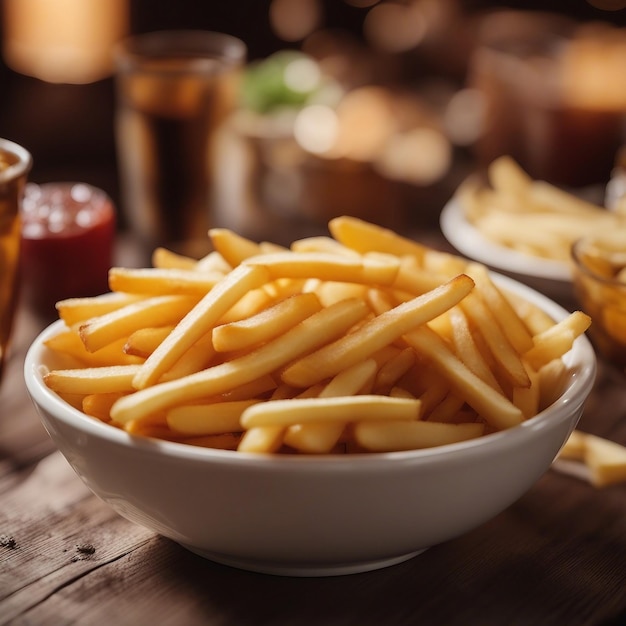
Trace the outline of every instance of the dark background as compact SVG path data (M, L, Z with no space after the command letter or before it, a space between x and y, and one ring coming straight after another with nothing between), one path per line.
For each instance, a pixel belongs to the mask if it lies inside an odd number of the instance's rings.
M107 79L86 85L69 85L51 84L15 73L0 61L0 136L22 144L33 154L34 162L31 179L36 182L79 180L93 184L106 190L117 203L119 197L112 120L114 106L113 80ZM298 46L298 43L286 43L273 35L268 16L269 0L229 0L218 2L199 2L195 0L131 0L131 32L135 33L161 29L194 28L226 32L243 39L248 47L250 60L262 58L279 49ZM469 15L494 6L561 12L581 20L601 19L621 25L625 22L626 10L606 11L595 9L585 0L566 0L559 2L504 2L496 3L466 0L462 5ZM335 30L343 30L359 40L366 9L352 7L341 0L324 0L324 25Z

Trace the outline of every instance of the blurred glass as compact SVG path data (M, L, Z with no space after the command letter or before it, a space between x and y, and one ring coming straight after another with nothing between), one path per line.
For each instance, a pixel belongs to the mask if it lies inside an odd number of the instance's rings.
M116 131L123 211L131 229L150 249L158 245L175 246L179 252L186 251L197 243L208 245L207 230L212 224L213 203L214 137L223 120L234 110L237 101L239 76L247 51L244 42L225 34L201 31L160 31L137 36L120 43L115 53L117 98Z
M20 210L27 177L32 165L32 158L29 152L22 147L8 140L0 139L0 380L1 380L13 324L14 315L18 297L21 230Z
M564 16L541 12L500 10L488 14L479 21L476 47L469 64L468 85L481 94L484 100L482 131L475 144L475 152L481 164L486 165L498 156L506 154L515 158L530 175L557 184L576 187L605 183L609 177L616 151L621 145L625 106L608 106L607 94L615 89L615 82L624 82L623 69L616 72L603 72L603 54L595 54L598 46L590 45L592 35ZM591 90L589 79L595 73L603 76L599 89Z

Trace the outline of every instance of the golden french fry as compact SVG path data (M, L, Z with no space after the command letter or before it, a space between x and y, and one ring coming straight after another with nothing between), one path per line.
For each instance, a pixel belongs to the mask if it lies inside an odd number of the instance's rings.
M229 229L223 228L213 228L209 230L209 236L214 248L232 268L236 267L249 257L262 254L262 250L258 244L240 235Z
M484 425L476 423L456 424L404 420L406 421L376 421L368 422L362 421L354 425L354 432L356 440L364 449L374 452L384 452L425 448L450 444L480 437L484 431Z
M211 331L196 340L167 371L163 373L159 380L161 382L178 379L200 371L211 365L216 354L213 344Z
M575 311L565 318L534 337L534 346L524 354L524 359L537 371L549 362L561 357L571 349L575 340L587 330L591 324L591 317L580 311Z
M475 282L477 286L477 291L486 305L492 313L503 332L515 350L520 354L530 349L533 345L532 335L522 319L517 313L507 298L491 278L487 267L481 264L472 262L467 265L467 273Z
M124 353L131 355L135 355L143 358L147 358L169 334L173 330L173 325L168 326L140 328L129 335L124 346Z
M515 160L508 155L502 155L491 162L487 169L487 175L492 186L495 190L510 192L522 196L527 193L532 182L532 178L523 170Z
M151 261L154 268L191 270L195 268L197 261L190 257L173 252L163 247L158 247L153 250Z
M373 395L359 395L347 397L309 398L296 398L288 400L272 400L252 406L245 410L241 418L241 424L245 429L261 426L289 426L294 424L317 423L343 423L379 420L383 417L387 420L418 420L420 412L420 401L416 400Z
M311 292L292 296L256 314L237 321L214 327L212 335L212 342L216 351L223 352L238 350L242 350L272 339L281 334L284 328L291 327L320 309L321 305L316 295Z
M460 301L472 290L474 283L470 278L464 275L460 275L447 283L408 302L403 303L363 324L359 329L303 358L288 367L282 374L283 382L295 386L305 387L330 377L362 360L369 358L374 353L397 339L417 326L435 317Z
M284 443L300 451L310 453L329 453L338 441L345 427L344 422L331 423L315 423L295 424L289 427L284 436ZM361 392L367 383L373 379L376 374L377 364L373 359L368 359L337 374L320 392L317 397L324 398L347 396L353 396Z
M147 359L137 374L134 384L139 390L157 382L166 371L199 339L213 328L224 314L244 295L267 281L268 272L262 266L239 266L229 273L190 310L180 321L169 335Z
M521 410L508 399L472 372L455 356L445 342L433 331L425 325L404 336L407 343L426 356L430 361L433 367L437 369L465 402L477 411L480 416L497 429L505 429L520 424L524 418Z
M347 247L330 237L322 236L313 236L292 242L291 249L295 252L320 252L336 254L355 258L359 258L359 253L352 249Z
M60 394L89 395L93 394L127 392L135 391L132 382L133 378L140 366L136 365L118 365L114 366L57 370L52 370L44 375L44 381L50 389Z
M272 279L285 278L315 278L339 282L371 283L375 284L388 285L392 284L398 272L399 260L390 256L384 258L364 256L352 257L320 252L311 252L293 253L288 251L271 254L260 255L244 259L243 264L266 267Z
M169 428L174 432L190 436L213 435L229 432L241 432L240 419L241 415L245 409L259 402L259 400L243 400L241 401L229 401L195 405L185 405L173 408L168 411L166 417Z
M270 453L275 452L282 446L282 438L285 428L281 426L266 426L262 427L251 428L245 431L238 445L237 449L241 452L264 453Z
M193 270L170 268L130 268L114 267L109 270L108 280L110 289L114 292L148 295L195 295L202 296L214 286L217 282L223 278L224 274L216 272L201 272Z
M145 299L142 295L112 292L97 296L80 298L71 298L62 300L56 303L56 307L59 317L70 327L95 317L115 311L130 304Z
M115 401L125 394L122 392L115 392L113 393L104 393L92 394L85 396L82 400L82 411L86 414L106 422L110 420L110 410Z
M88 352L76 329L69 329L52 337L45 342L46 346L55 352L64 354L78 360L86 367L94 367L112 365L135 364L139 364L143 362L143 358L125 354L124 350L125 340L123 339L115 341L94 352Z
M449 319L451 323L451 338L456 353L458 357L472 372L498 391L502 392L501 387L485 359L481 350L477 347L474 336L471 331L466 315L460 307L454 307L449 310Z
M87 350L93 352L119 339L126 338L138 329L152 326L173 324L179 321L197 303L197 298L193 296L156 296L129 304L119 309L88 320L82 324L79 329L80 336Z
M129 396L120 399L112 408L112 418L123 423L132 419L170 408L181 402L191 402L198 399L223 393L266 374L272 373L299 356L340 336L367 314L369 308L360 300L346 300L315 313L272 341L253 352L233 360L222 363L183 378L158 384L151 387L144 388Z
M626 481L626 447L613 441L589 434L585 434L584 447L584 462L589 469L592 484L597 487L602 487Z
M475 327L475 332L481 335L495 361L501 366L501 370L511 384L518 387L527 387L531 384L520 356L515 350L502 330L490 308L484 304L477 290L468 296L459 304L467 317Z
M465 403L463 399L453 393L449 393L446 397L437 404L428 415L424 417L425 421L441 423L451 423L455 422Z
M418 259L422 259L426 249L423 245L399 235L393 231L367 222L358 218L350 216L341 216L330 220L328 225L330 232L335 239L345 246L361 253L373 251L381 252L399 256L413 256Z
M538 413L540 404L540 378L537 372L525 362L524 365L530 380L530 385L526 387L514 387L512 393L512 401L522 412L527 419Z
M415 351L411 348L407 348L401 350L380 366L374 385L374 390L379 394L384 395L388 394L401 378L415 365L416 359Z

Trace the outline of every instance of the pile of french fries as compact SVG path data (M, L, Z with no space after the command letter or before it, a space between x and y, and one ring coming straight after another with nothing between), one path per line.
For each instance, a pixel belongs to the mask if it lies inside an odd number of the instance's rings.
M485 238L506 248L538 258L569 263L571 244L581 237L593 233L626 228L626 213L611 212L601 206L588 201L545 181L532 179L510 156L503 156L494 160L487 169L487 185L473 177L460 186L456 195L467 219Z
M537 306L500 288L483 265L433 249L355 217L339 217L329 222L329 235L294 241L289 248L251 241L226 228L208 231L213 251L199 261L156 248L150 268L110 268L110 292L95 297L67 299L56 304L65 328L46 342L49 349L72 360L71 367L48 370L44 378L49 388L88 415L132 433L200 446L259 453L326 454L399 451L454 443L518 425L552 402L567 368L561 358L590 325L590 317L577 310L558 323Z

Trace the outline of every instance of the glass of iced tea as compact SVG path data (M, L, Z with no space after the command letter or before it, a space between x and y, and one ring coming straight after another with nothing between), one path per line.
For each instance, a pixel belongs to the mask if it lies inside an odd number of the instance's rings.
M24 189L29 171L32 165L32 158L29 152L18 144L4 139L0 139L0 381L1 379L13 323L13 318L18 296L21 229L20 212Z
M116 133L122 202L122 215L131 231L150 249L158 245L173 247L200 241L208 244L207 230L212 224L212 207L214 200L213 165L218 155L214 154L215 135L224 120L235 108L238 96L238 79L247 55L245 43L227 34L193 30L189 31L158 31L135 36L121 42L115 50L117 96Z

